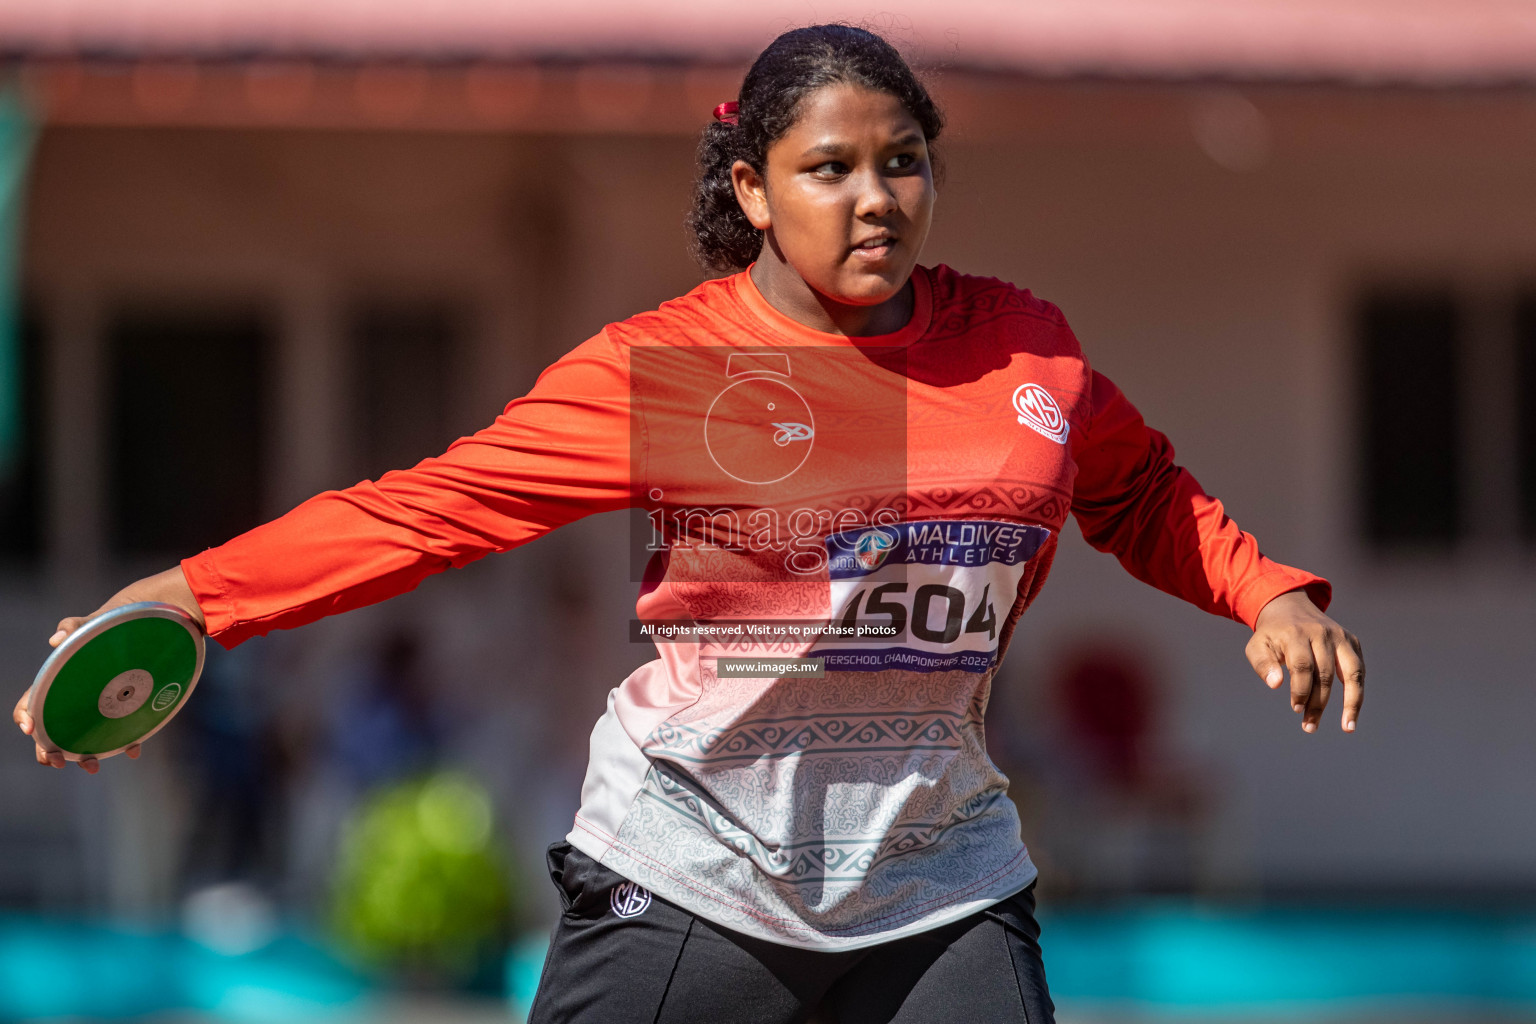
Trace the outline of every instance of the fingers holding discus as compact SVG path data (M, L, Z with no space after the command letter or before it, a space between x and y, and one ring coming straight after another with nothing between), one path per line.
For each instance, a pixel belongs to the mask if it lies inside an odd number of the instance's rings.
M201 628L183 609L162 602L137 602L116 607L85 620L66 618L50 641L56 647L13 712L15 723L36 742L38 763L60 767L72 760L93 774L101 759L123 753L137 758L140 743L160 729L184 704L201 674L206 649Z

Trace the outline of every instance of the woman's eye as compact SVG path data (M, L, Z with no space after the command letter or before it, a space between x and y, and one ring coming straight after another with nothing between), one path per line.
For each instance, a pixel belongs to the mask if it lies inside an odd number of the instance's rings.
M846 173L848 169L842 162L830 161L814 168L813 173L820 177L836 177Z
M888 160L886 166L886 170L900 170L910 168L916 161L916 155L909 153L903 153L895 156Z

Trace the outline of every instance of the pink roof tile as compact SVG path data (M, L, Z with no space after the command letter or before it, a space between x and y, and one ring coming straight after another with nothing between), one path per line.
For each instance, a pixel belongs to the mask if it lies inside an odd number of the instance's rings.
M930 63L1051 75L1342 79L1435 84L1536 80L1536 3L1531 0L886 0L874 5L843 0L348 0L0 0L0 52L204 55L305 54L371 57L629 58L735 62L748 58L779 31L814 20L867 22Z

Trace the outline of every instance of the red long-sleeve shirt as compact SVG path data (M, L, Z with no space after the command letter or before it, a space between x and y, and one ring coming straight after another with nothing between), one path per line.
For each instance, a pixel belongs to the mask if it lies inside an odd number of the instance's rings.
M413 468L313 498L281 518L182 563L214 638L225 645L399 594L434 572L517 546L589 513L642 506L656 534L651 570L636 607L642 621L832 623L872 633L728 633L659 646L662 655L618 686L593 736L592 763L572 841L616 870L713 921L776 941L819 948L853 947L938 925L1015 891L1034 877L1002 779L985 755L980 722L992 676L1018 619L1040 590L1069 511L1092 546L1113 553L1134 576L1206 610L1250 624L1273 596L1303 587L1325 607L1327 581L1266 559L1109 380L1091 370L1058 309L1006 284L937 268L914 272L914 316L894 335L852 339L813 331L771 308L745 274L707 283L655 311L610 326L557 362L491 425ZM718 656L778 653L820 658L818 677L722 675Z

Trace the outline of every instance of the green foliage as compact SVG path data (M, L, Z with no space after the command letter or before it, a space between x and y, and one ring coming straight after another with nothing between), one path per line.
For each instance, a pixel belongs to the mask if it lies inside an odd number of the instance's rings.
M447 773L383 788L360 806L344 829L334 893L333 922L340 939L360 958L376 967L398 971L416 982L453 983L467 980L487 956L499 953L506 936L512 907L503 861L493 841L491 802L482 787L460 775Z

